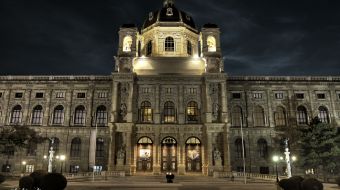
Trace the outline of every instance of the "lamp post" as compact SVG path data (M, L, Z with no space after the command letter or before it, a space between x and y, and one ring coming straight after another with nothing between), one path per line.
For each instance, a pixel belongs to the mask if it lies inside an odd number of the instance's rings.
M63 171L63 164L66 158L66 156L64 155L60 155L61 166L60 171L62 172L60 172L62 175Z
M24 176L25 171L25 167L27 163L26 161L22 161L22 172Z
M276 179L277 184L279 182L278 173L277 164L279 160L279 156L275 155L274 154L273 158L272 158L275 164Z

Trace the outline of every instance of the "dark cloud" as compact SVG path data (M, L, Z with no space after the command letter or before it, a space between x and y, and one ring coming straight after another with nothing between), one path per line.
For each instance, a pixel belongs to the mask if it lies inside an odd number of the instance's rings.
M179 8L191 14L199 28L205 23L215 23L219 25L222 32L221 40L226 72L230 75L340 75L340 10L340 2L333 0L301 0L297 1L287 0L263 0L259 1L249 0L211 0L207 1L187 0L178 1L175 3ZM149 11L159 9L162 5L162 0L127 0L123 1L111 0L92 1L88 0L33 0L29 1L21 0L1 0L0 5L0 74L100 74L109 75L113 69L113 57L116 53L118 38L117 33L120 25L127 23L134 23L141 26Z

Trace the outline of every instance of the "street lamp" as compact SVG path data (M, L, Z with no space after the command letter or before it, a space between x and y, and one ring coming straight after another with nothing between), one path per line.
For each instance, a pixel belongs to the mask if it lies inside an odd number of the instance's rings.
M63 164L66 158L66 156L64 155L60 155L60 158L59 156L61 163L61 168L60 169L62 175L63 172Z
M23 175L25 172L25 167L27 163L26 161L22 161L22 166L23 166L22 171Z
M279 156L275 155L274 154L273 158L272 158L275 164L276 179L277 184L279 182L278 173L277 164L279 160Z

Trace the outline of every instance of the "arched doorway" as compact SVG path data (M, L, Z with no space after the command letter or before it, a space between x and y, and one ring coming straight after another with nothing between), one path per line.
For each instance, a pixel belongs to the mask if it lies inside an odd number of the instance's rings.
M147 137L143 137L139 139L137 143L138 150L137 161L137 170L140 171L152 171L152 159L153 161L152 149L153 143L151 139Z
M201 147L201 143L199 139L195 137L190 137L186 142L186 171L189 172L201 172L202 170L202 166L201 161L202 163Z
M167 137L162 140L162 162L162 171L173 171L171 172L177 171L177 143L175 139L171 137Z

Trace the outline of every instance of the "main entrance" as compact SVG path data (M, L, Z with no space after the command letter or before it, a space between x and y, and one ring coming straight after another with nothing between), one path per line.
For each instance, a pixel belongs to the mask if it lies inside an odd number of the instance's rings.
M162 171L173 171L171 172L177 171L177 143L175 139L171 137L167 137L163 139L162 144Z
M138 147L137 166L137 170L140 171L148 171L148 172L152 171L152 162L153 158L152 151L152 146L153 144L151 139L147 137L143 137L138 140Z
M202 171L202 167L201 160L202 160L201 153L201 143L199 139L195 137L190 137L186 142L186 171L189 172L200 172Z

